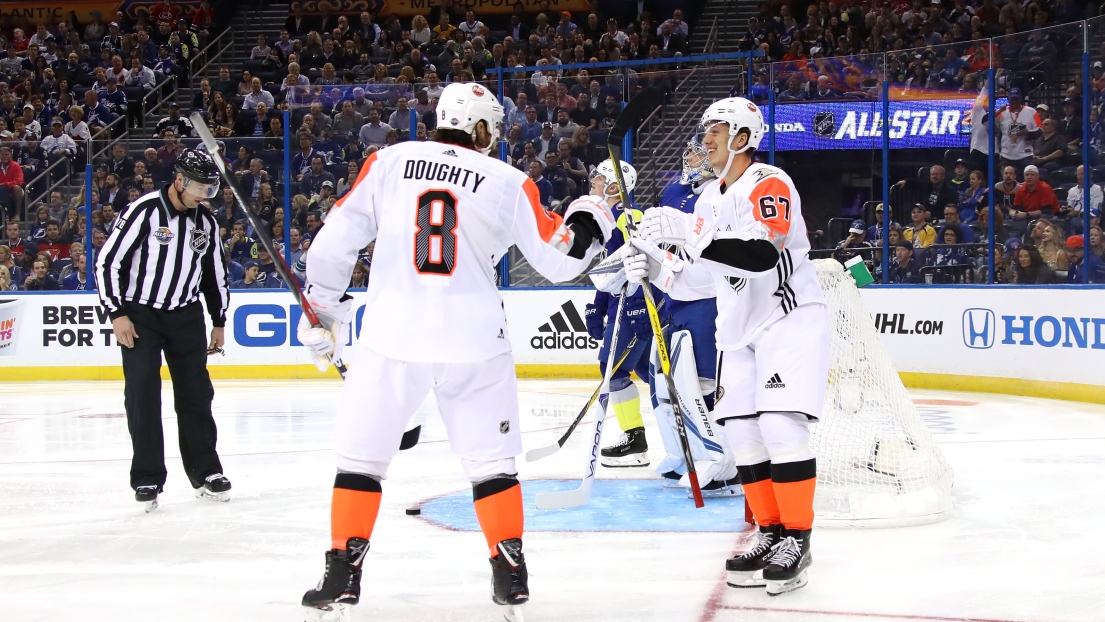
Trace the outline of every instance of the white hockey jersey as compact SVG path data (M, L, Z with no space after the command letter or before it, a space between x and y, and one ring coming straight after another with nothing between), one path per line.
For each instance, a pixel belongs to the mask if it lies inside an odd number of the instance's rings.
M544 277L557 282L574 278L584 271L602 246L596 240L581 260L567 256L573 237L560 216L546 211L540 203L538 188L527 175L502 162L463 147L433 142L404 142L368 156L352 189L336 204L308 252L307 273L312 297L326 304L335 304L347 289L357 253L376 240L360 339L369 348L391 359L424 362L479 362L511 350L503 302L495 284L497 262L513 244Z
M674 298L688 299L700 298L711 283L716 292L718 311L716 339L718 350L735 350L746 346L766 327L799 306L826 303L819 281L808 255L810 248L799 195L790 177L779 168L754 162L734 184L723 193L720 179L710 182L704 189L695 206L695 213L716 228L712 239L770 240L781 254L774 269L758 273L746 271L703 259L685 267L676 280L670 293Z

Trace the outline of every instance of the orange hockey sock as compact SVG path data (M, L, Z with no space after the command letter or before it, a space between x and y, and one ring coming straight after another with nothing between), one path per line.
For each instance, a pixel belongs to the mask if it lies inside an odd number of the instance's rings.
M476 515L489 547L490 557L494 558L498 555L497 544L504 540L522 537L524 521L521 486L514 476L502 476L476 484L472 487Z
M331 513L332 548L345 551L348 538L360 538L370 540L380 506L382 491L380 481L363 474L342 472L337 474L334 484Z
M776 495L772 483L772 464L766 461L758 464L747 466L738 466L738 473L745 496L757 524L763 526L775 525L780 523L780 507L776 500Z
M807 530L812 528L814 517L813 505L816 481L816 462L813 458L804 461L776 464L771 464L771 474L775 496L777 500L782 524L789 530Z

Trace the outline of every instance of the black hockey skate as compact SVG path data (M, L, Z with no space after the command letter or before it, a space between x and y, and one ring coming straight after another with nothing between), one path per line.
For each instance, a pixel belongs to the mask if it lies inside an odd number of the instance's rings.
M774 549L782 539L782 535L784 530L782 525L772 525L770 526L760 526L756 542L750 550L726 561L727 583L730 587L740 588L757 587L764 587L766 583L763 574Z
M229 501L229 492L232 486L229 480L221 473L216 473L206 477L198 486L193 482L196 498L206 498L222 502Z
M503 540L496 545L500 555L490 559L493 572L492 579L492 601L506 608L505 616L508 621L522 622L523 618L520 607L529 600L528 573L520 539Z
M345 550L332 549L326 553L326 567L324 575L315 589L310 590L305 593L302 600L302 606L313 608L323 612L315 616L313 620L346 620L348 606L354 605L359 602L361 567L364 557L369 548L369 541L361 538L349 538Z
M774 596L799 589L808 583L807 570L813 561L810 551L810 540L811 530L785 530L780 541L772 548L772 552L763 573L768 595Z
M158 506L158 502L159 486L137 486L135 494L135 500L145 504L145 513L153 512Z
M740 481L738 476L728 480L713 480L701 487L701 491L704 498L716 498L734 496L741 494Z
M631 467L643 467L649 465L647 442L643 426L624 431L615 444L601 450L601 462L603 466L612 468Z

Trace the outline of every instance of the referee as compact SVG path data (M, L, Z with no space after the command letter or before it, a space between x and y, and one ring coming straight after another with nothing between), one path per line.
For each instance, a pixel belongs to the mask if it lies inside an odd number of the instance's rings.
M176 161L174 181L160 190L140 197L121 214L97 258L96 277L100 298L112 318L114 335L121 348L125 387L125 406L133 452L129 481L139 502L147 503L147 512L157 507L157 497L166 480L161 405L161 362L163 353L173 383L180 449L184 468L197 496L227 501L231 484L223 473L216 449L217 432L211 409L213 389L206 366L207 355L222 349L228 298L227 272L216 222L209 208L201 202L216 196L219 190L219 174L210 154L189 149L182 152ZM213 325L208 343L200 297L202 293Z

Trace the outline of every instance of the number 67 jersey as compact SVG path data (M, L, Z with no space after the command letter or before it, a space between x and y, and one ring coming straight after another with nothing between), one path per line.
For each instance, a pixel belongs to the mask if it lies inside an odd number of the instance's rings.
M566 281L581 274L601 247L596 241L580 259L567 256L575 236L560 216L546 211L540 203L538 188L526 174L498 160L459 146L433 142L404 142L368 156L352 189L337 202L308 250L307 271L311 299L335 305L346 290L359 252L376 240L359 340L373 351L396 360L427 362L478 362L511 350L503 302L496 286L496 264L512 245L516 245L534 268L551 281Z
M704 189L695 207L695 214L715 224L714 239L770 240L780 254L775 267L765 272L752 273L726 266L711 267L718 295L717 346L719 350L742 349L771 324L800 306L811 304L826 304L819 281L808 254L811 247L801 209L801 200L791 178L779 168L754 162L733 185L722 194L720 180L713 181Z

